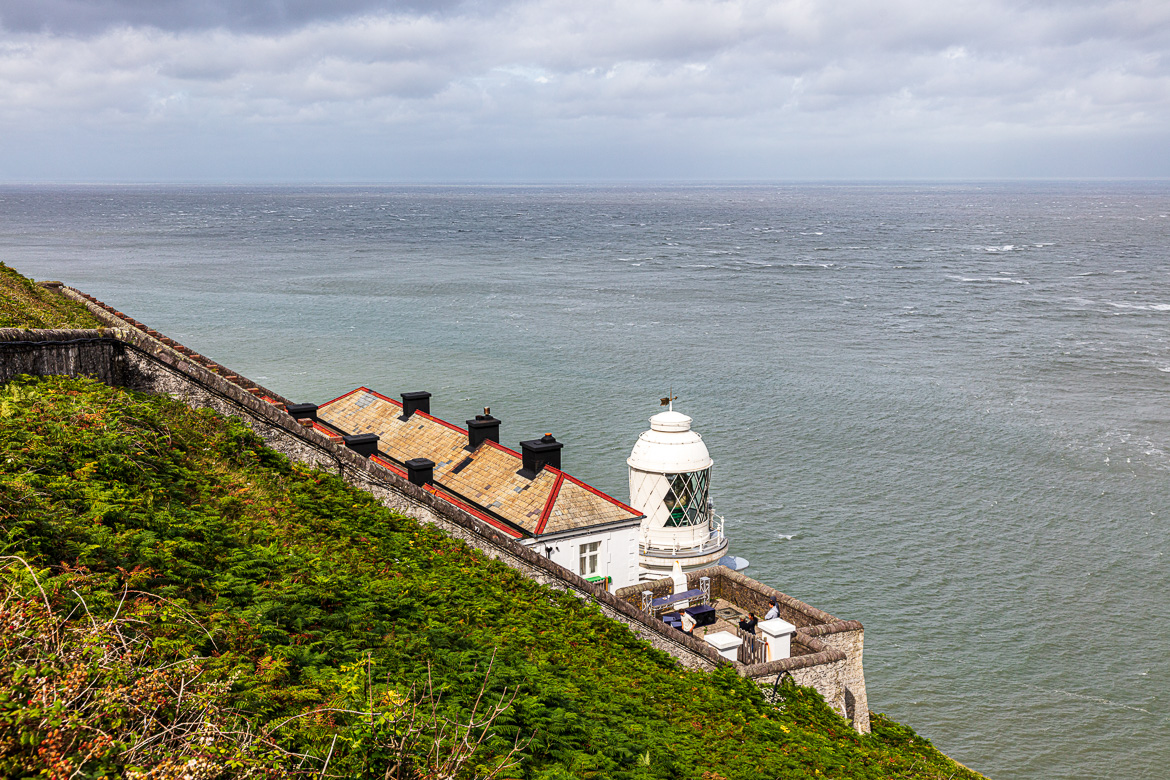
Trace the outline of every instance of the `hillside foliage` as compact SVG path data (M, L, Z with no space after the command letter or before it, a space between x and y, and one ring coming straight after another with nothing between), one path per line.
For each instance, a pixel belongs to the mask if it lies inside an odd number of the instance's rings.
M66 298L58 293L41 287L0 261L0 327L39 328L97 328L100 324L80 303Z
M143 765L145 735L102 726L111 742L99 750L79 738L71 748L58 738L69 716L71 672L126 691L158 669L171 676L155 685L160 721L182 723L178 675L192 675L191 694L206 698L208 777L300 773L339 777L440 777L436 760L466 742L469 756L450 776L557 778L973 777L909 730L877 714L872 735L859 736L811 690L782 683L779 707L767 703L756 686L725 667L713 673L687 671L584 600L534 583L426 525L396 514L330 475L303 467L270 450L244 424L161 397L146 396L84 380L22 377L0 388L0 554L11 557L3 571L7 608L23 615L26 633L38 620L63 638L37 658L8 620L0 650L0 733L0 775L109 777L195 759L175 743ZM131 643L138 672L123 668L93 648L100 625ZM133 703L106 698L102 717L128 724ZM405 740L406 714L427 720L432 739ZM42 718L28 712L38 678L58 680L41 688ZM234 742L213 735L247 734Z

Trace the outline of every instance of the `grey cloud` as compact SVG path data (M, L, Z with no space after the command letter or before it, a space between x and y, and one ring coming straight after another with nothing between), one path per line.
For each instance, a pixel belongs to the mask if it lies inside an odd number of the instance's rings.
M171 31L211 29L218 28L250 32L287 30L315 22L330 21L366 14L396 13L409 15L440 14L473 9L481 4L475 0L297 0L6 0L0 8L0 27L14 32L44 32L70 34L94 34L113 27L148 26Z
M518 0L497 3L389 4L344 0L323 13L305 3L159 2L44 0L42 20L82 7L102 11L75 24L101 33L0 32L0 131L32 126L159 127L175 133L195 125L229 135L260 127L310 127L323 134L385 133L426 145L440 137L461 148L487 150L533 138L573 155L576 145L653 144L663 133L690 143L737 147L761 156L822 143L916 148L934 143L1034 142L1045 134L1168 133L1170 123L1170 6L1158 0L1113 0L1051 4L1003 0L896 0L876 5L870 0Z

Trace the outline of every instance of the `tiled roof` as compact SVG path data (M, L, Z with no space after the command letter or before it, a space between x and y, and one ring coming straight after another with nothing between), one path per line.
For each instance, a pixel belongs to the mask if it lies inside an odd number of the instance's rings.
M417 410L408 420L401 420L402 404L363 387L319 406L318 419L346 434L371 433L379 435L378 450L384 457L378 459L401 474L401 463L414 458L427 458L435 463L434 474L436 493L511 534L529 536L570 531L641 518L639 512L555 468L545 467L532 480L519 473L523 461L518 453L489 440L470 452L466 430Z

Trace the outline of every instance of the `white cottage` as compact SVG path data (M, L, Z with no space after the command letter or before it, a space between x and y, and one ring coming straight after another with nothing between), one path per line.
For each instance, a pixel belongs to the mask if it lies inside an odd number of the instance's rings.
M561 470L561 444L551 435L520 442L520 453L499 444L500 421L486 410L460 427L430 415L430 392L402 393L400 402L363 387L320 405L301 405L295 413L302 414L322 433L332 436L386 468L474 516L490 526L587 579L616 589L639 581L638 542L641 513Z

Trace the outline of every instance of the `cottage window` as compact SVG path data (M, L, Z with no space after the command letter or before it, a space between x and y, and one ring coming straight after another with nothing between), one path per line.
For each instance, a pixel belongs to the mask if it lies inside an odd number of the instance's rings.
M600 542L593 542L580 545L579 550L579 573L583 576L589 576L596 575L598 570L598 551L600 547Z

